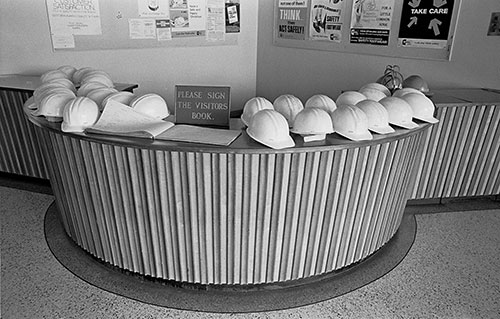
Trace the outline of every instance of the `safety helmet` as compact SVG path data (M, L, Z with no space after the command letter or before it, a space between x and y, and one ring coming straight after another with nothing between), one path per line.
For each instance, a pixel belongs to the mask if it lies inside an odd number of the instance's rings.
M129 106L131 101L135 98L136 98L136 95L131 92L127 91L118 91L120 92L113 93L105 97L101 104L101 109L103 109L108 101L113 100L123 104Z
M94 101L87 97L77 97L69 101L68 101L64 108L63 113L63 121L61 125L61 130L64 132L83 132L86 128L90 127L96 123L98 119L99 115L99 109L97 105Z
M114 88L108 87L100 87L102 88L97 88L90 91L86 96L96 102L96 103L99 107L99 108L102 112L103 106L103 101L106 97L119 91Z
M41 82L44 83L54 79L63 78L68 78L67 74L60 70L56 70L50 70L42 74L40 77Z
M382 92L387 96L389 96L391 95L391 91L384 85L380 83L375 82L371 82L371 83L364 84L360 89L360 91L366 88L371 88L376 89Z
M406 94L411 93L415 93L419 94L424 95L424 93L416 89L407 87L408 88L403 88L395 90L392 96L397 97L401 97L405 95Z
M368 121L368 129L373 132L380 134L386 134L395 132L395 130L390 126L388 121L389 119L387 111L382 104L373 100L368 99L358 102L355 106L359 108L366 114Z
M94 70L97 70L91 67L83 67L81 68L76 70L73 74L72 79L76 86L80 85L82 78L86 73Z
M105 86L110 87L114 87L114 84L109 74L101 70L90 70L83 75L81 79L81 85L83 85L88 82L97 82L101 83Z
M413 118L414 118L430 123L434 124L440 121L433 117L434 112L435 108L433 102L429 98L422 94L416 93L409 93L401 97L404 100L410 105L413 111Z
M359 108L353 105L343 104L338 106L338 107L334 112L330 113L331 118L335 132L342 136L354 141L367 140L373 139L373 135L369 132L368 127L369 127L367 115Z
M410 105L406 101L401 98L397 97L386 97L378 102L383 105L386 109L388 113L389 117L389 123L406 129L412 129L418 127L418 124L412 121L413 111Z
M366 99L367 97L363 94L359 92L355 91L345 91L339 95L335 101L337 105L338 106L346 104L349 105L354 105L358 103L358 102Z
M141 113L148 115L154 118L163 119L170 115L167 105L166 101L159 95L154 93L149 93L139 96L135 97L130 103L130 107Z
M424 93L428 93L429 92L429 88L427 82L419 75L411 75L409 76L403 80L402 85L403 88L413 88L418 90Z
M73 66L69 65L64 65L57 68L57 69L65 73L66 74L68 79L71 80L72 80L73 75L77 69Z
M273 109L262 109L254 114L250 119L246 132L251 138L260 143L274 149L281 149L295 146L295 143L289 134L289 127L285 117L280 113Z
M366 97L366 98L371 100L378 101L383 98L387 96L385 93L377 89L373 88L366 87L361 89L358 91Z
M31 113L36 116L44 116L48 121L53 122L58 122L62 120L64 108L67 102L75 98L75 95L71 93L57 92L53 92L53 93L46 95L41 101L38 107L39 108Z
M74 94L74 91L64 86L63 84L55 82L54 83L50 82L47 82L36 88L33 93L34 102L38 105L43 97L45 95L52 92L53 91L60 91L62 90L70 92Z
M72 90L72 91L76 92L76 89L72 81L66 78L56 78L43 83L41 86L46 85L53 83L57 83L60 84L65 87Z
M247 126L248 126L253 115L257 113L259 111L265 109L274 109L273 105L270 101L263 97L254 97L250 99L245 103L241 117L242 122Z
M77 92L77 96L87 96L90 91L100 88L107 87L107 86L100 82L85 82L87 83L82 83L82 85L78 88Z
M325 134L333 133L333 129L332 122L330 116L328 112L322 109L315 107L309 107L304 109L297 114L293 123L293 127L291 131L294 133L302 135Z
M278 97L274 100L273 105L274 109L283 115L286 119L290 127L292 127L294 119L298 113L304 109L302 101L298 98L293 95L289 94L285 94Z
M332 99L328 96L324 94L317 94L312 96L307 100L305 104L305 108L313 107L320 108L324 110L329 113L335 110L337 106L334 100Z

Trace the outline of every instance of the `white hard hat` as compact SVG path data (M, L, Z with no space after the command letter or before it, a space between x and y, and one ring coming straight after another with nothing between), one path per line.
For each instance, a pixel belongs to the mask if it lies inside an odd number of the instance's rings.
M107 87L107 86L100 82L85 82L87 83L82 83L82 85L78 88L77 92L77 96L87 96L88 93L93 90L100 88Z
M83 75L81 79L81 84L83 85L84 83L91 82L97 82L101 83L105 86L110 87L114 87L114 84L109 74L101 70L90 70Z
M382 92L387 96L391 96L391 91L384 85L380 83L375 82L371 82L364 85L360 88L360 91L366 88L371 88L376 89Z
M98 119L99 115L99 110L97 104L92 100L86 97L78 97L71 100L65 105L63 113L63 121L61 125L61 130L64 132L83 132L86 128L90 127L96 123Z
M385 93L377 89L373 88L366 87L359 90L359 92L363 94L366 98L371 100L378 101L383 98L387 96Z
M60 83L54 82L55 83L49 82L47 82L36 88L33 93L34 102L38 105L41 101L44 95L51 93L53 91L60 91L62 90L70 92L74 94L74 91L64 86L65 85Z
M406 94L411 93L415 93L419 94L424 95L424 93L416 89L407 87L408 88L403 88L395 90L392 96L397 97L401 97L405 95Z
M338 106L336 110L330 114L335 132L342 136L354 141L367 140L373 139L373 135L369 132L368 127L369 127L367 115L359 108L353 105L343 104Z
M387 97L379 101L386 109L388 113L389 117L389 123L406 129L412 129L418 127L418 124L412 121L413 111L410 105L406 101L401 98L397 97Z
M273 105L270 101L263 97L254 97L250 99L245 103L241 117L242 122L247 126L248 126L253 115L257 113L258 111L266 109L274 109Z
M433 117L435 108L433 103L427 96L417 93L408 93L401 97L403 99L410 105L413 111L413 118L414 118L430 123L434 124L440 121Z
M334 129L333 130L332 122L330 116L328 112L322 109L314 107L303 108L303 110L297 114L293 123L293 127L291 131L294 133L302 135L325 134L333 133Z
M154 93L149 93L139 96L135 97L130 103L130 107L141 113L148 115L154 118L163 119L170 115L167 105L166 101L159 95Z
M91 99L94 100L101 110L103 109L103 103L104 99L110 95L118 92L119 91L114 88L108 87L100 87L102 88L97 88L90 91L86 96Z
M355 91L345 91L340 94L335 101L337 105L338 106L346 104L347 105L354 105L358 103L358 102L366 99L367 97L363 94L359 92Z
M83 67L81 68L76 70L73 74L72 79L74 83L74 84L78 86L81 82L82 77L88 72L95 70L94 68L90 67Z
M68 65L64 65L57 68L57 69L64 72L67 76L68 79L72 80L73 75L76 71L77 70L74 66Z
M368 121L368 129L373 132L380 134L386 134L395 132L395 130L390 126L388 121L389 119L388 113L384 106L378 102L369 99L358 102L356 105L359 108L366 114Z
M286 119L290 127L293 125L293 122L297 114L304 109L302 101L298 98L293 95L289 94L285 94L278 97L274 100L273 105L274 109L283 115Z
M60 84L65 87L72 90L72 91L76 92L76 90L75 86L72 81L66 78L57 78L53 79L43 83L41 86L50 84L51 83L56 83Z
M54 79L63 78L68 78L67 74L60 70L56 70L58 69L54 70L51 70L44 73L40 76L40 79L42 83L47 82Z
M289 134L289 130L288 123L283 115L273 109L263 109L254 114L251 118L246 132L250 137L258 142L274 149L281 149L295 146L295 143Z
M332 99L328 96L324 94L317 94L312 96L307 100L305 104L305 108L316 107L316 108L320 108L328 112L331 112L335 110L337 106L334 100Z
M129 106L131 101L137 96L133 93L128 91L118 91L120 92L113 93L107 96L102 102L101 109L103 109L108 101L113 100Z
M53 122L57 122L62 120L64 108L67 102L75 98L75 95L71 93L57 92L53 92L43 97L37 109L32 114L36 116L44 116L48 121Z

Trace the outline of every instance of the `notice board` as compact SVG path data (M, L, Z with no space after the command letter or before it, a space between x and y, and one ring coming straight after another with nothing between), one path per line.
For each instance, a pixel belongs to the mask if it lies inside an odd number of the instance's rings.
M450 60L455 32L460 6L460 0L300 0L275 0L274 13L273 42L278 46L330 51L387 56L436 60Z
M54 51L63 50L92 50L165 47L172 46L205 46L237 44L238 36L240 29L240 0L45 0L52 43Z

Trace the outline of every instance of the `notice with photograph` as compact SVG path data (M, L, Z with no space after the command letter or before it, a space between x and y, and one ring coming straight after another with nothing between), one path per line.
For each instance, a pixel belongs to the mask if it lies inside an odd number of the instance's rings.
M394 0L354 0L352 10L350 30L350 43L384 46L388 46L391 26L393 17L394 5Z
M306 35L307 13L307 1L305 0L296 1L288 0L280 0L279 2L277 16L277 33L279 38L286 39L305 40Z
M172 27L172 37L190 37L205 36L206 30L206 8L207 0L170 0L170 19Z
M169 0L137 0L139 17L144 18L165 18L169 17Z
M314 40L318 40L338 42L342 42L342 27L343 23L342 18L342 13L344 9L344 5L346 1L316 0L312 0L309 24L310 39Z

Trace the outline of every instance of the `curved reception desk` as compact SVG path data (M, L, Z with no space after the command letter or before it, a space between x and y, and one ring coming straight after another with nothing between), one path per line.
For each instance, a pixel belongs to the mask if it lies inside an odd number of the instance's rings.
M296 147L282 150L269 149L253 141L243 132L229 147L93 135L63 133L59 124L34 117L25 109L26 116L34 125L45 156L56 201L62 222L67 233L76 244L98 259L127 271L150 277L189 284L214 285L248 285L286 282L326 274L361 261L377 251L395 235L401 222L414 165L421 147L422 137L430 125L424 124L413 130L399 130L387 136L375 135L373 141L351 142L331 133L325 141L305 143L296 137Z

